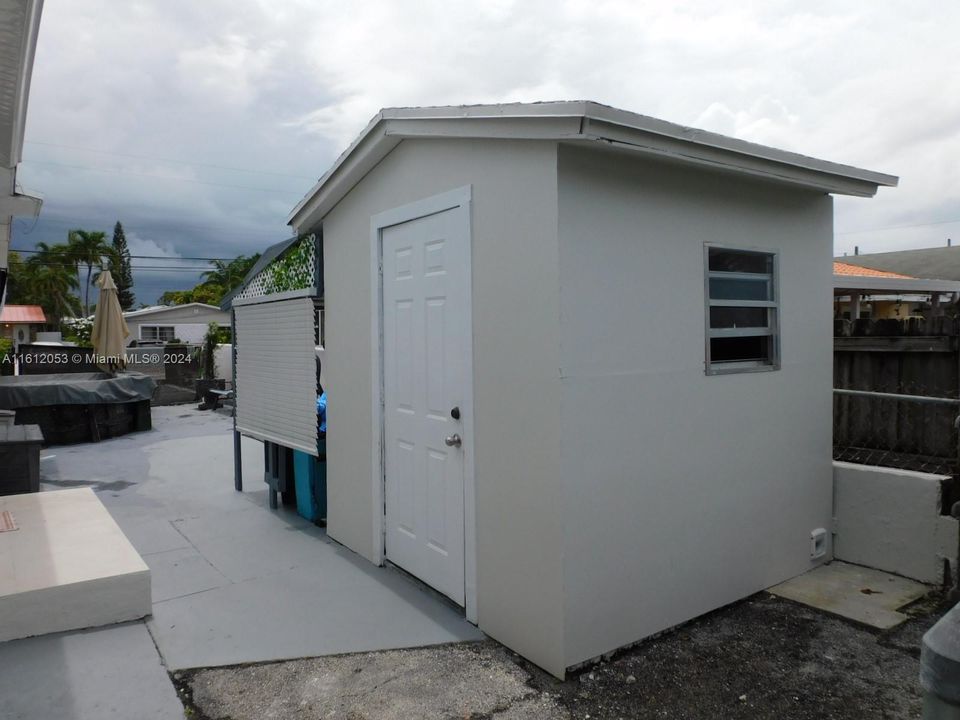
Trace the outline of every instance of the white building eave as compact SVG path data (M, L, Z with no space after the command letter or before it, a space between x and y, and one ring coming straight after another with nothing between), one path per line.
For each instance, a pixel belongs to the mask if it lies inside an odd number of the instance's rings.
M548 103L458 107L385 109L378 113L292 212L287 221L298 232L306 231L320 221L352 187L404 139L427 138L518 139L600 144L627 152L633 152L814 190L820 192L868 197L875 194L879 186L896 186L897 177L825 161L659 120L590 102Z

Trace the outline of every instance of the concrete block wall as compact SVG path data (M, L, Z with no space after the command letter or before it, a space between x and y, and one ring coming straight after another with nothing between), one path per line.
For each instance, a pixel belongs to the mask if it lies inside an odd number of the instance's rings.
M949 566L951 579L956 579L960 533L960 524L956 518L941 514L942 484L949 476L834 461L835 520L834 555L836 559L874 568L935 585L943 584L945 577L945 564Z

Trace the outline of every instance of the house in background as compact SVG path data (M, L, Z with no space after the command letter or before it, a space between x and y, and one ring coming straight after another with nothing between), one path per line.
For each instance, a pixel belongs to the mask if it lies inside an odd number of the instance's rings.
M898 273L873 269L835 260L833 264L834 270L834 319L903 319L913 317L930 317L942 314L946 305L956 301L960 288L960 280L951 280L920 278Z
M901 274L916 278L954 280L960 281L960 247L954 246L950 240L945 247L914 249L881 253L859 254L834 258L835 260L860 267Z
M293 449L316 446L316 415L307 407L316 386L317 294L323 294L328 430L326 434L328 535L373 563L391 562L452 599L481 630L555 674L800 574L830 558L832 339L829 315L834 194L868 197L897 178L716 135L588 102L393 109L380 112L289 217L295 236L318 239L300 291L233 302L237 328L237 420L256 417L256 437ZM258 367L282 367L267 394L250 381ZM255 352L247 359L243 348L252 336Z
M182 305L150 307L123 313L130 332L127 342L131 344L135 342L139 345L160 345L175 339L188 344L198 344L202 342L210 322L215 322L221 327L231 328L231 315L215 306L202 303L190 303Z
M0 308L4 306L8 269L8 257L13 219L18 216L27 217L38 215L42 200L19 191L16 176L22 152L29 91L42 8L42 0L0 0L0 96Z
M16 305L6 304L0 310L0 337L13 339L15 346L34 341L38 332L42 332L45 328L47 321L42 307L34 305Z
M863 267L834 259L833 264L833 318L848 320L900 320L912 317L929 317L942 314L947 304L956 301L956 294L960 289L960 281L922 278Z

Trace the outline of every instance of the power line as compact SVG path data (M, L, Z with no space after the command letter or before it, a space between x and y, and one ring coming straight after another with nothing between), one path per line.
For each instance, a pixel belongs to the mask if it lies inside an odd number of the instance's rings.
M81 223L98 223L103 222L103 217L69 215L69 217L57 214L56 210L51 209L43 212L32 220L35 225L40 218L46 223L61 224L65 227L75 226ZM264 237L278 234L253 230L232 229L225 232L223 225L209 224L187 224L175 222L176 229L216 230L225 235L236 236ZM131 225L124 226L135 233L137 224L146 225L166 222L162 220L147 220L140 223L135 222ZM23 222L22 219L15 218L15 222Z
M130 271L153 271L175 273L188 273L192 274L208 272L211 269L207 267L191 268L159 266L133 266ZM67 264L63 264L43 262L39 262L35 265L54 268L58 267L72 270L76 270L78 266Z
M26 141L25 144L61 148L101 154L150 160L175 164L205 167L235 172L283 177L316 181L316 177L262 170L258 170L191 161L175 158L166 158L157 156L120 152L55 143L36 141Z
M926 223L895 225L877 227L852 231L848 231L835 233L837 235L842 235L859 234L863 233L894 229L904 229L960 223L960 218L956 219L937 221Z
M191 179L128 171L114 168L100 168L88 166L67 164L48 161L30 160L23 160L24 163L28 163L88 171L102 172L139 177L212 186L261 192L269 192L293 196L297 194L301 196L305 193L299 191L283 190L229 184Z
M194 267L190 266L164 265L135 265L131 264L131 270L158 270L174 272L190 272L194 273L199 272L203 273L212 271L210 266L198 266ZM76 271L86 268L86 264L79 262L69 262L53 260L45 260L37 258L32 258L25 263L32 265L56 268L56 267L70 269ZM103 269L102 267L94 266L95 269Z
M221 258L203 257L177 257L149 255L129 255L130 258L143 259L174 261L190 260L197 261L209 261L207 262L223 261L227 262L235 260L237 257L225 257ZM10 252L37 254L41 254L45 251L39 250L20 250L11 248Z

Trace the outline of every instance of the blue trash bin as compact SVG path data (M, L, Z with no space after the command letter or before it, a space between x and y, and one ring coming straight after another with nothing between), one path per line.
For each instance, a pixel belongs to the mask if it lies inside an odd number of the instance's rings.
M298 514L312 522L318 522L326 517L326 473L325 440L319 440L318 445L319 457L315 457L307 453L299 451L294 451L294 471Z

